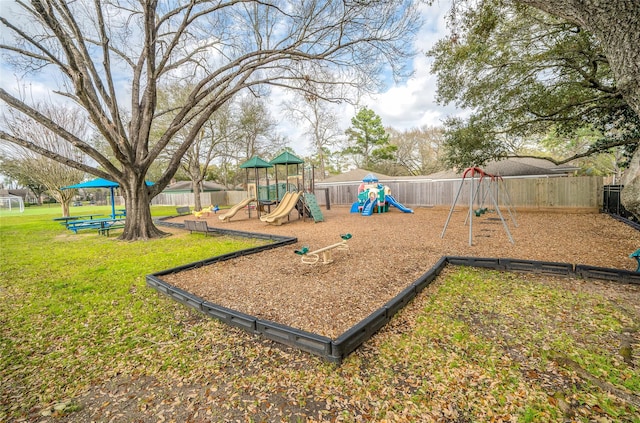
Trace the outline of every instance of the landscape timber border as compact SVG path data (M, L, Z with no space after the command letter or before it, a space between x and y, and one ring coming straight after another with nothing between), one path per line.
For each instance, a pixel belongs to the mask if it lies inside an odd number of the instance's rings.
M275 248L296 243L296 238L225 229L209 228L209 230L224 235L269 240L274 242L265 245L225 254L186 264L178 267L157 272L146 276L146 282L149 287L185 305L227 324L321 357L330 362L341 364L343 360L387 324L396 313L403 308L423 290L433 282L446 266L465 266L503 271L522 272L565 277L575 277L587 280L602 280L620 283L640 285L640 273L626 270L591 266L588 265L503 258L491 258L460 256L442 256L436 264L393 298L362 320L334 339L271 321L259 319L253 316L209 302L191 293L174 286L162 280L162 276L200 267ZM184 224L163 221L174 216L158 220L159 225L184 229Z

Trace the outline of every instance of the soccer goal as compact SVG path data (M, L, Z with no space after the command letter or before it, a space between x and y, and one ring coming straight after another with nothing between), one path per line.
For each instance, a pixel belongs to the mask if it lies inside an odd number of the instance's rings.
M24 212L24 202L22 197L13 195L4 195L0 197L0 209L8 209L9 211L18 210L18 208L20 212Z

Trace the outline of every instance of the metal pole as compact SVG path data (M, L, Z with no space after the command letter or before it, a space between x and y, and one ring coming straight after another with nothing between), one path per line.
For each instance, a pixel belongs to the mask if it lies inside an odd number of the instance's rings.
M111 218L114 219L115 219L115 200L114 191L114 187L110 187L111 198L112 214Z
M463 177L460 184L460 185L453 203L452 204L451 208L445 223L443 230L441 234L441 238L443 238L445 234L448 225L452 214L460 194L464 181L464 175Z
M490 191L490 194L495 208L503 224L505 230L511 243L514 244L514 241L508 228L508 227L500 210L497 203L492 191Z
M512 204L508 190L506 189L506 185L503 179L502 178L498 181L498 185L501 181L502 184L504 196L506 200L505 203L507 205L507 209L511 219L515 227L519 227L518 226L515 216L516 216L516 211L514 207L513 212L513 214L511 208L512 208Z
M472 242L473 210L474 193L473 189L475 180L475 175L473 171L472 170L471 185L469 195L470 196L469 203L469 210L468 214L469 224L469 246L472 246Z
M472 203L476 201L476 198L478 198L480 193L481 185L482 187L483 176L481 176L480 181L479 179L478 185L473 195L473 198ZM481 203L479 203L478 208L482 208L482 204L484 204L484 198L482 198ZM464 221L464 225L466 225L469 218L469 216L467 216ZM483 195L484 196L482 197L486 196L486 190Z

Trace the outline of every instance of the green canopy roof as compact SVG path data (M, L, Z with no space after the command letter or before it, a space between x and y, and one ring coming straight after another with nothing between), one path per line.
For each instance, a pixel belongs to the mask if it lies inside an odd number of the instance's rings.
M300 164L304 163L304 161L296 156L289 152L284 152L269 162L273 165L282 164Z
M257 156L253 156L252 158L240 165L240 168L269 168L274 167L269 163Z

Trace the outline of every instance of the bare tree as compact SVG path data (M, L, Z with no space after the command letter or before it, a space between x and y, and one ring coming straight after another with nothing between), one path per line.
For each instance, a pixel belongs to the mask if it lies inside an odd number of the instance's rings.
M343 132L338 125L339 120L335 111L331 109L331 103L324 101L316 96L302 95L297 95L293 100L284 102L283 106L286 111L288 118L292 121L303 131L302 133L310 142L312 148L314 161L317 165L319 174L323 180L326 176L328 161L327 152L336 147L337 143L341 139Z
M4 183L0 183L0 189L4 188L4 184L28 189L33 195L36 200L38 205L42 205L42 198L48 189L41 182L34 179L29 166L26 162L16 158L11 148L8 152L4 152L0 153L0 174L5 176Z
M62 216L69 216L69 205L73 197L77 194L77 190L64 190L63 187L79 183L85 177L85 172L69 166L61 160L55 160L19 145L6 144L7 154L14 160L13 164L20 167L23 173L27 173L32 181L36 181L45 186L48 194L61 204ZM65 160L86 164L88 157L65 142L53 131L43 127L20 113L10 110L2 117L2 122L12 137L27 139L39 148L54 152ZM80 139L84 139L90 131L85 115L76 108L64 108L56 107L50 104L42 103L38 107L43 115L62 124L73 134Z
M217 151L222 142L226 139L227 135L224 131L224 126L225 122L218 121L217 118L224 119L225 115L220 111L227 111L222 108L216 111L205 125L196 139L190 148L187 152L181 165L191 178L192 188L194 195L194 210L201 210L202 206L200 196L202 185L206 177L209 166L217 156Z
M5 104L50 130L95 161L95 166L73 160L0 129L1 138L88 173L117 181L122 189L128 216L122 239L131 240L162 236L163 232L154 226L149 207L150 199L163 190L177 170L182 159L213 112L240 92L272 85L304 91L323 96L325 84L337 84L359 90L375 90L382 70L390 70L400 76L411 52L411 41L420 23L418 13L411 0L395 2L377 1L370 2L329 0L323 2L224 0L157 1L139 2L33 0L28 4L19 2L23 15L1 16L0 21L6 28L0 47L6 58L27 76L43 68L52 77L62 82L51 91L82 106L113 152L112 160L55 120L43 115L36 106L21 100L5 89L0 89L0 98ZM165 112L158 109L157 90L160 83L184 83L193 87L164 133L151 142L150 135L155 118ZM173 139L189 123L189 129L155 184L149 187L144 183L148 170ZM121 82L126 80L130 101L126 108L122 108ZM327 69L334 75L330 81L322 78Z
M387 131L390 135L390 139L391 143L397 146L396 158L398 165L404 169L404 174L413 175L424 175L443 170L445 166L442 157L443 153L444 129L437 127L424 126L420 128L414 128L403 131L398 131L392 128L388 128ZM401 174L397 172L394 174Z
M279 150L280 145L273 145L277 144L278 138L271 135L275 130L276 124L269 111L266 104L263 100L252 95L244 96L237 102L236 121L236 147L240 153L239 160L245 160L257 155L265 155Z
M227 102L214 112L203 126L190 147L184 155L179 167L189 178L192 184L192 190L194 194L194 210L202 210L200 195L209 165L219 156L223 153L220 147L233 134L229 130L231 118L231 102ZM176 85L159 90L158 94L160 107L167 112L155 120L150 139L160 138L170 124L179 106L190 93L192 87ZM185 136L189 134L191 125L187 124L184 128L175 135L171 143L169 143L159 158L164 163L170 162L176 151L184 141Z

